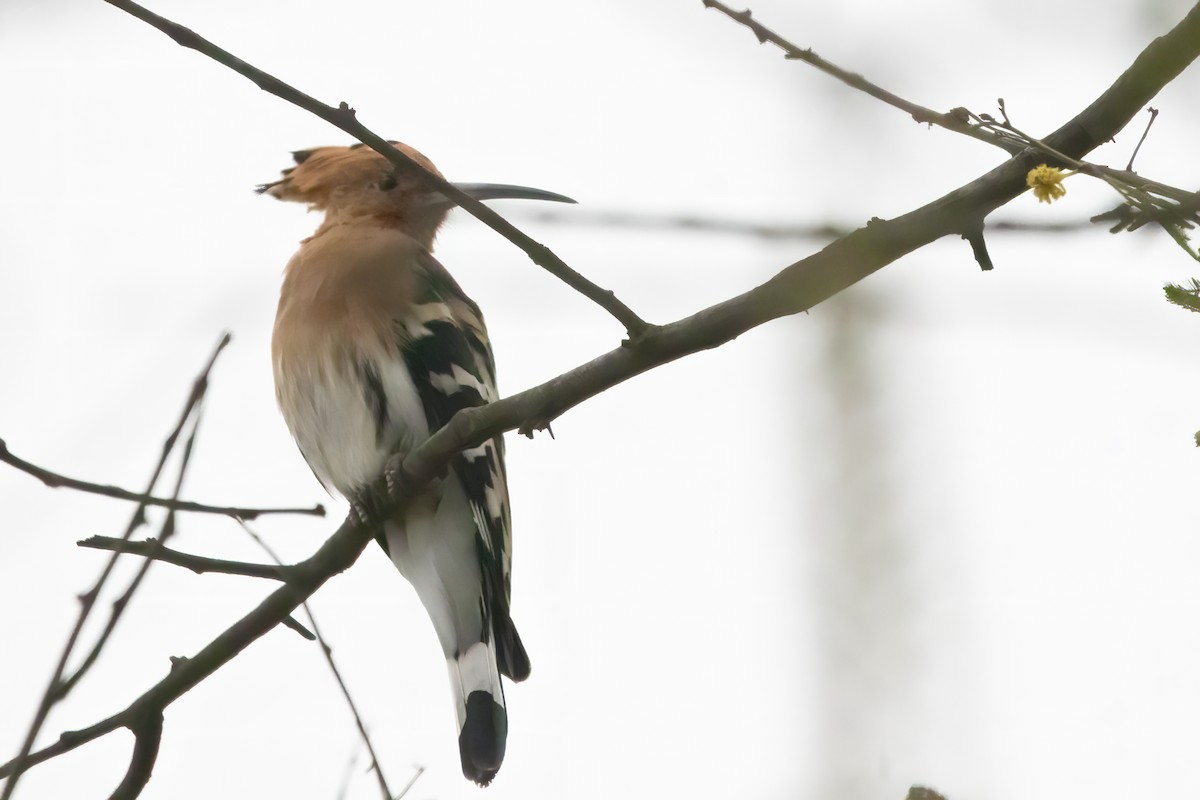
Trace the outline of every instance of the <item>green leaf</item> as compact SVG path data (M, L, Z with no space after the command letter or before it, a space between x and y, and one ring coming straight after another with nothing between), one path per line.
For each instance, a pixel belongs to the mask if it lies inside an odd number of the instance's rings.
M1200 282L1192 278L1189 286L1182 286L1177 284L1169 283L1164 286L1164 292L1168 301L1183 308L1196 312L1200 312Z

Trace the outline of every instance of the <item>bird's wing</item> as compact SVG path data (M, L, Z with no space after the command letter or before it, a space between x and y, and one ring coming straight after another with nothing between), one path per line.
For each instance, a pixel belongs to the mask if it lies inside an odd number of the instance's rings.
M396 323L400 348L423 405L431 432L443 427L461 409L479 406L496 400L495 364L481 313L435 257L422 250L417 259L421 274L410 315ZM475 521L485 603L498 641L501 668L517 681L528 675L528 662L509 616L511 561L510 517L502 437L496 437L455 457L451 465L465 492Z

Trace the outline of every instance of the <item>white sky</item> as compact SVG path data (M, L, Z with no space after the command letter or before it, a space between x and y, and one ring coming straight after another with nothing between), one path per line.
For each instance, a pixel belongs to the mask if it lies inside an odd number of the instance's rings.
M1194 275L1197 267L1161 233L1114 237L1098 229L1064 237L992 235L993 273L981 274L963 241L945 240L903 259L831 303L631 381L563 416L551 438L509 438L515 534L514 613L535 665L531 680L510 690L509 756L487 798L899 798L916 781L961 799L1195 796L1200 543L1192 501L1200 466L1190 435L1200 426L1200 319L1165 304L1159 287ZM198 371L222 329L236 336L216 369L186 496L210 503L263 506L326 502L275 410L267 350L281 267L318 218L250 192L288 164L288 151L347 137L98 0L6 0L0 7L0 177L0 435L17 455L76 477L140 487ZM161 0L152 7L326 102L350 101L370 128L424 150L451 179L523 183L572 195L583 209L705 214L746 221L859 223L919 206L998 163L1000 152L911 120L755 43L748 32L696 3L390 2L200 4ZM1081 109L1188 8L1185 2L820 3L761 0L754 13L785 36L926 106L991 111L1000 95L1022 128L1042 134ZM348 713L315 646L279 629L168 710L161 756L144 798L334 797L357 741ZM313 606L370 726L394 790L418 763L429 768L410 798L480 797L459 772L449 693L433 631L409 586L374 549L316 596ZM101 554L73 546L89 534L119 535L128 505L49 489L6 467L0 479L0 761L14 754ZM504 392L535 385L616 345L620 327L478 223L456 215L436 252L487 312ZM652 321L667 322L757 284L821 244L523 223L529 232ZM250 579L205 576L156 566L102 662L49 721L43 742L114 712L255 605L272 587ZM1137 162L1142 174L1189 188L1200 183L1194 151L1200 71L1193 68L1154 101L1163 112ZM117 733L25 775L19 798L107 797L127 764L128 737ZM195 553L259 560L258 552L229 520L187 515L174 545ZM1066 200L1049 208L1024 195L996 216L1043 221L1082 219L1114 204L1106 189L1072 178ZM289 558L304 558L337 526L345 507L334 501L331 519L269 518L254 526ZM1095 158L1122 167L1141 130L1141 119ZM360 762L349 797L378 797ZM529 205L497 204L519 221Z

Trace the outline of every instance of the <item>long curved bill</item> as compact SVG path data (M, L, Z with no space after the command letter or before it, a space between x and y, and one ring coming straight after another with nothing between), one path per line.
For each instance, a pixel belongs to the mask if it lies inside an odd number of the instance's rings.
M474 198L478 200L515 199L538 200L573 204L577 201L558 193L522 186L503 184L475 183L453 183L455 187ZM449 205L451 201L439 194L434 194L429 201L429 205L445 204Z

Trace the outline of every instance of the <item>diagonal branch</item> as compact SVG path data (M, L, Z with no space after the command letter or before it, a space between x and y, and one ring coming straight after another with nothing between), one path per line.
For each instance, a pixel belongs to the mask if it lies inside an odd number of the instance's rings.
M64 476L33 464L18 457L9 450L4 440L0 438L0 462L6 463L36 478L49 488L67 488L117 499L126 500L149 506L163 507L171 510L218 514L248 520L269 514L297 514L325 516L325 508L320 504L307 508L268 508L264 509L214 506L188 501L156 497L146 493L139 493L115 486L98 484Z
M859 74L848 71L816 54L811 48L800 48L754 19L749 9L737 12L718 0L701 0L705 8L714 8L749 29L761 43L771 43L783 50L787 59L802 61L856 89L909 114L916 122L938 126L994 145L1013 155L1019 154L1026 146L1005 136L971 125L965 109L955 109L947 113L938 112L905 99L869 81Z
M286 581L291 579L292 567L284 564L272 548L244 522L239 521L245 531L273 560L275 564L263 564L211 558L185 553L166 547L158 540L129 541L114 537L94 536L78 542L79 546L141 556L150 561L160 561L189 569L197 574L208 573L226 574ZM302 606L309 620L307 629L292 617L285 618L282 623L298 631L306 638L317 642L351 711L357 728L369 754L383 797L388 800L393 797L387 784L377 752L347 685L333 657L332 648L322 634L307 601Z
M123 593L111 605L108 620L87 654L79 665L70 675L63 678L56 692L59 697L68 695L98 659L137 590L141 585L152 563L152 559L145 559ZM189 436L185 443L173 492L172 499L177 499L190 463L202 413L202 407L196 411ZM175 528L175 511L168 512L160 529L158 547L173 535Z
M631 338L637 338L649 325L617 298L613 292L602 288L571 268L546 246L534 240L483 203L471 197L441 178L429 172L359 122L354 109L344 102L337 108L323 103L244 61L185 27L158 15L130 0L104 0L140 19L166 34L181 46L195 50L224 65L252 81L261 89L302 108L325 120L377 151L396 167L425 181L429 188L436 190L522 250L536 263L607 311L625 327Z
M115 730L137 724L149 710L160 712L277 625L330 578L350 567L373 538L375 528L351 516L339 528L309 559L293 565L294 577L270 594L259 606L232 625L192 657L173 659L170 673L123 710L86 728L65 732L57 742L22 759L16 759L0 766L0 778L11 776L19 760L23 769L67 752ZM433 479L434 475L423 473L419 475L423 482Z
M333 656L333 651L327 640L322 634L309 604L305 601L302 606L307 617L314 636L342 694L351 712L357 729L372 762L371 767L374 772L383 800L398 800L406 792L408 787L398 795L393 796L386 779L379 756L362 717L339 668ZM244 522L240 522L243 529L282 569L283 563L273 548Z

